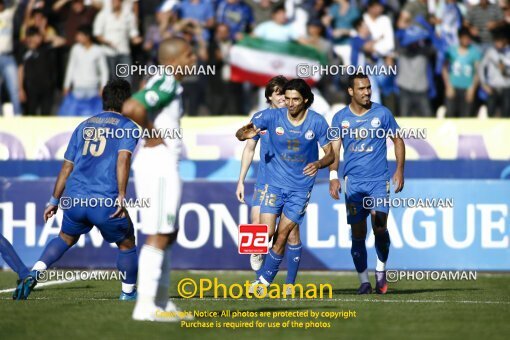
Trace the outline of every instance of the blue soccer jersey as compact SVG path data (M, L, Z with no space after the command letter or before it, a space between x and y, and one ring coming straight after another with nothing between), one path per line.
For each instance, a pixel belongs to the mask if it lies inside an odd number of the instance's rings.
M317 143L322 147L329 143L327 136L328 125L325 119L319 114L309 109L302 124L295 126L289 121L287 108L280 109L268 109L255 114L252 121L256 127L266 131L269 138L268 148L264 155L266 184L283 189L295 191L310 191L314 184L316 178L302 174L306 165L319 159L319 151Z
M117 173L117 156L119 151L126 151L133 152L140 136L140 128L134 122L118 113L110 112L103 112L84 121L74 131L64 156L65 160L72 162L74 166L73 170L67 181L64 195L70 197L93 197L116 198L118 194Z
M371 103L371 109L361 116L356 115L351 111L349 106L347 106L335 114L332 121L332 127L337 127L341 130L343 149L344 147L344 175L352 179L364 181L370 181L389 180L390 176L388 168L387 155L386 136L396 134L399 127L391 112L385 107L376 103Z
M269 136L266 131L261 131L257 136L253 137L254 140L259 141L260 147L260 159L258 167L258 171L257 176L256 185L260 186L265 184L266 183L265 176L265 168L266 164L265 155L267 154L269 141Z

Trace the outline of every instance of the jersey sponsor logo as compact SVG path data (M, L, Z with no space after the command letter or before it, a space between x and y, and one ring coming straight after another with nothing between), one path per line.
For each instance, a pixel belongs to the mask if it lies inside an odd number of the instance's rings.
M341 127L344 129L348 129L350 126L350 122L346 120L345 120L341 122Z
M158 94L154 91L150 90L151 91L147 91L145 95L145 100L149 106L153 106L158 102L159 98Z
M284 130L283 127L277 127L275 131L277 135L281 135L280 136L284 134Z
M312 130L308 130L305 134L305 138L308 140L312 140L315 136L314 132Z
M238 229L238 250L239 254L267 254L269 251L269 237L268 233L269 229L268 225L254 224L241 224Z
M371 126L374 128L376 128L380 127L381 123L382 122L378 119L380 118L374 117L376 118L373 118L371 122Z

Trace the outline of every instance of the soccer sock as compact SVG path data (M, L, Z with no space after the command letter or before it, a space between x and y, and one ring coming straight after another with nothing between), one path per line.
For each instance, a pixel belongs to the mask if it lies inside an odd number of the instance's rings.
M302 250L302 244L300 243L296 245L287 245L287 253L286 251L288 269L286 281L287 284L293 284L295 283L298 270L300 262Z
M278 271L284 255L279 255L270 250L266 257L264 265L262 274L260 277L261 281L265 284L271 284L273 281Z
M384 233L380 234L375 234L375 247L377 255L377 260L376 271L384 271L389 252L390 244L390 239L389 234L387 229Z
M162 269L160 278L158 284L155 301L156 305L164 310L167 305L169 296L169 292L168 292L170 284L170 270L171 246L168 246L164 252L164 257L162 265Z
M131 249L125 250L119 250L117 261L117 270L125 275L125 279L122 283L122 291L128 294L133 292L136 282L137 275L138 269L138 258L136 250L136 246Z
M60 236L58 236L51 240L45 248L37 263L36 263L32 269L40 271L41 270L45 270L51 266L54 263L59 260L62 256L70 247Z
M154 304L159 280L161 276L163 259L164 259L164 251L160 249L148 245L144 245L140 251L138 277L138 292L137 303L147 303Z
M262 265L260 269L256 271L256 279L257 279L262 275L264 266L266 261L267 254L263 254L262 257L263 255L263 260Z
M0 252L4 260L8 265L11 268L19 275L19 279L23 279L29 275L28 268L24 264L17 254L11 243L0 234Z
M353 237L352 240L351 253L356 270L358 273L362 273L366 271L367 267L367 254L366 247L364 239L357 239ZM360 279L361 281L361 276Z

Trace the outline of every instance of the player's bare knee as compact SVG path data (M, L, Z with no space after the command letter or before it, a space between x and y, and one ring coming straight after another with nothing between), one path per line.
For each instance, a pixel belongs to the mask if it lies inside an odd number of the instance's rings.
M382 212L376 211L374 215L373 216L373 231L375 235L383 234L386 232L387 228L387 214L386 214Z
M135 239L134 235L133 235L117 243L118 248L121 250L128 250L133 248L136 246Z
M251 223L254 224L260 224L260 214L258 210L259 209L252 209L251 214Z
M67 245L71 247L72 246L78 241L80 236L69 235L61 231L60 230L59 237L64 240Z
M297 227L293 228L288 237L287 242L290 245L298 245L301 241L300 239L299 226L295 226Z
M367 228L366 221L361 221L363 222L356 223L351 225L351 229L352 237L358 239L366 239L367 232Z

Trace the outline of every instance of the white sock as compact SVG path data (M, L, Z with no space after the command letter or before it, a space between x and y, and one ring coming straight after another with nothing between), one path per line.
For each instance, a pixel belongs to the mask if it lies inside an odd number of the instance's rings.
M164 259L162 265L162 269L160 278L158 284L155 300L156 305L164 310L165 310L168 302L169 292L168 292L170 284L170 264L171 246L168 246L164 253Z
M32 270L43 271L47 269L47 265L43 262L41 261L37 261L34 265L32 269Z
M161 276L161 270L164 257L164 251L160 249L148 245L144 245L140 251L138 275L138 290L137 303L143 303L154 304L159 280Z
M360 273L358 273L358 278L359 276L360 283L364 283L369 282L368 273L368 269L364 269L366 270Z
M386 266L386 262L383 262L378 259L380 258L377 258L376 269L376 271L385 271Z
M135 285L136 284L129 284L122 282L122 292L123 292L128 294L133 292Z

